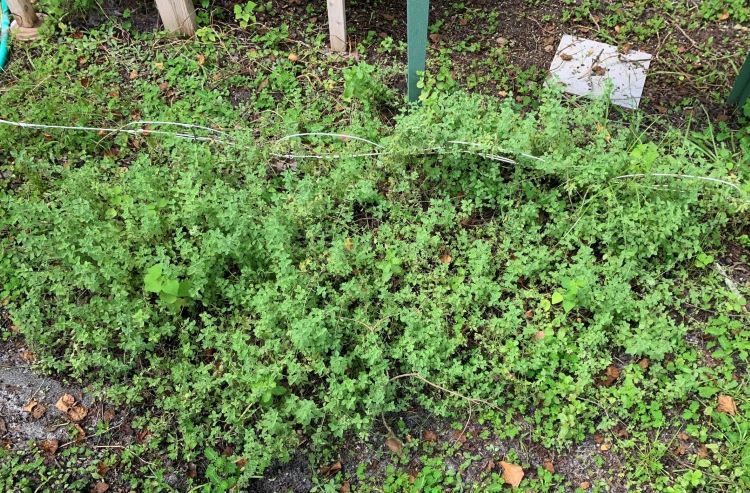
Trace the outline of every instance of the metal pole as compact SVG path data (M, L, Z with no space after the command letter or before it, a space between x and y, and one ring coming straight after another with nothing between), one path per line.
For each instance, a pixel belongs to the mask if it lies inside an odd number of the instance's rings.
M407 76L408 90L408 97L409 101L416 101L419 97L420 91L417 87L418 76L416 72L421 72L425 71L426 65L426 54L428 31L429 9L429 0L408 0L407 9L408 53L408 72Z

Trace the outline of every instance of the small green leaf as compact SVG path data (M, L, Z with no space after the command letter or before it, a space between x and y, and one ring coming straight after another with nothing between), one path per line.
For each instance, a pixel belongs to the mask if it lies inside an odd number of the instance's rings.
M557 304L561 303L564 299L563 295L560 292L556 291L552 294L551 299L551 303L553 304Z
M162 273L163 269L161 265L157 264L149 268L146 273L144 277L144 289L148 292L159 293L162 289Z

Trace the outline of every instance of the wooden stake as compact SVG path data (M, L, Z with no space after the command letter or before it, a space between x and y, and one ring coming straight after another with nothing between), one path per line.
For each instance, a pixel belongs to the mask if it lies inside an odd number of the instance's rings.
M156 0L157 8L163 23L166 30L172 32L178 32L187 35L193 35L196 30L195 11L192 0Z
M22 28L30 28L34 27L38 24L37 15L29 0L7 0L7 2L9 9L13 15L18 26Z
M329 22L330 42L332 51L341 52L346 51L346 25L345 4L345 0L328 0L328 16Z

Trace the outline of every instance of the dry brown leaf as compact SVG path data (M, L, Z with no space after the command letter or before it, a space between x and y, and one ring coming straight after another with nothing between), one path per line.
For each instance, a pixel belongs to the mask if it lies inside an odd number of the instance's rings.
M103 462L99 462L97 465L97 471L99 475L104 476L109 471L110 467L110 466Z
M560 53L560 58L564 61L570 61L573 59L572 55L571 55L567 53L562 53L561 55Z
M603 443L599 447L601 451L607 451L611 449L612 445L611 443L607 442Z
M403 446L402 442L398 439L394 437L389 437L385 443L389 450L394 453L401 455Z
M22 409L23 411L28 413L32 413L33 409L37 406L38 402L37 400L33 399L31 399L28 403L23 406Z
M55 405L56 408L65 414L73 406L75 405L75 398L69 394L65 394L59 398Z
M440 262L444 264L450 264L452 261L452 257L451 255L447 253L443 253L440 257Z
M59 441L54 439L50 439L48 440L44 440L39 443L39 447L48 454L53 455L57 450L59 446Z
M534 338L535 341L541 341L545 336L545 332L543 331L539 331L535 333Z
M319 472L321 475L328 476L334 475L342 469L342 465L340 461L334 463L327 466L322 466L319 468Z
M436 433L434 431L430 430L424 430L423 433L423 440L427 442L431 442L432 443L437 442L438 438Z
M205 63L205 55L201 54L198 54L196 58L198 63L200 67L201 66Z
M67 413L69 418L73 421L77 422L84 420L88 413L88 409L81 405L75 405L69 409Z
M593 438L594 442L598 445L602 444L604 441L604 436L598 433L593 436Z
M109 490L109 486L106 482L100 481L101 482L97 482L94 488L94 492L97 493L104 493Z
M503 98L507 97L509 92L502 90L498 92L498 95Z
M705 445L701 445L697 452L697 456L700 458L704 458L708 457L708 450L706 446Z
M580 483L579 487L584 490L588 490L590 487L590 482L588 481L584 481Z
M606 370L602 376L600 381L601 385L606 386L610 386L614 384L616 380L620 377L621 373L619 369L615 365L610 365Z
M679 442L677 446L675 447L674 452L675 455L681 456L686 454L688 449L687 445L683 442Z
M718 20L721 21L725 21L729 19L730 15L728 11L724 11L718 16Z
M548 459L546 459L543 464L543 468L549 472L553 474L555 473L555 469L552 460Z
M685 441L689 440L690 437L684 432L679 432L678 434L678 438L683 441Z
M23 361L27 363L32 363L37 360L36 359L36 355L32 352L28 350L21 350L20 352L20 356Z
M439 43L441 39L441 35L437 33L433 33L429 35L430 40L434 43Z
M524 472L521 466L502 461L500 463L503 469L503 474L502 476L506 484L510 484L513 488L517 488L520 484L524 476Z
M607 70L603 67L599 65L595 65L592 69L592 73L597 76L601 76L605 75L606 71Z
M129 74L129 80L134 80L139 77L139 72L135 70L132 70Z
M534 313L533 309L527 309L529 310L525 311L525 316L528 320L529 319L533 318L534 314Z
M548 53L552 53L554 50L554 46L550 44L544 46L543 50Z
M717 410L718 412L734 416L737 414L737 408L736 404L734 400L731 396L725 395L718 395L718 403Z
M641 358L643 359L639 360L638 364L644 371L648 369L650 365L650 360L647 358Z
M348 480L343 482L339 489L339 493L350 493L351 490L350 483Z
M290 53L288 56L288 60L293 63L297 62L299 60L299 56L298 55L294 53Z
M115 415L115 411L109 408L104 411L102 416L102 420L107 423L111 422L114 419Z
M31 416L35 419L40 419L46 413L47 409L46 405L42 404L37 404L33 409L31 412Z

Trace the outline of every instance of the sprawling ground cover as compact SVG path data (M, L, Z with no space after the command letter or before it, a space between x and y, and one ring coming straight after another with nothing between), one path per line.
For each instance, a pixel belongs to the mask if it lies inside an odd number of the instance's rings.
M437 46L422 105L406 108L393 84L401 68L376 57L369 62L325 53L315 23L269 5L246 6L224 15L251 29L218 31L205 25L193 41L178 41L114 22L84 31L74 23L58 26L48 42L16 50L0 99L4 119L119 128L133 121L183 121L218 129L224 133L149 123L150 134L0 128L2 256L0 262L7 353L24 344L23 359L98 398L81 410L22 415L71 429L69 442L18 440L12 420L0 470L6 489L86 490L105 484L114 490L385 491L500 491L524 473L522 486L533 491L575 490L744 491L750 486L748 359L748 132L742 117L674 129L657 116L619 114L605 103L581 104L540 88L490 96L461 92ZM158 134L162 129L211 138L198 142ZM386 37L370 51L387 56ZM345 136L297 135L312 132L336 132ZM743 23L742 4L731 11Z

